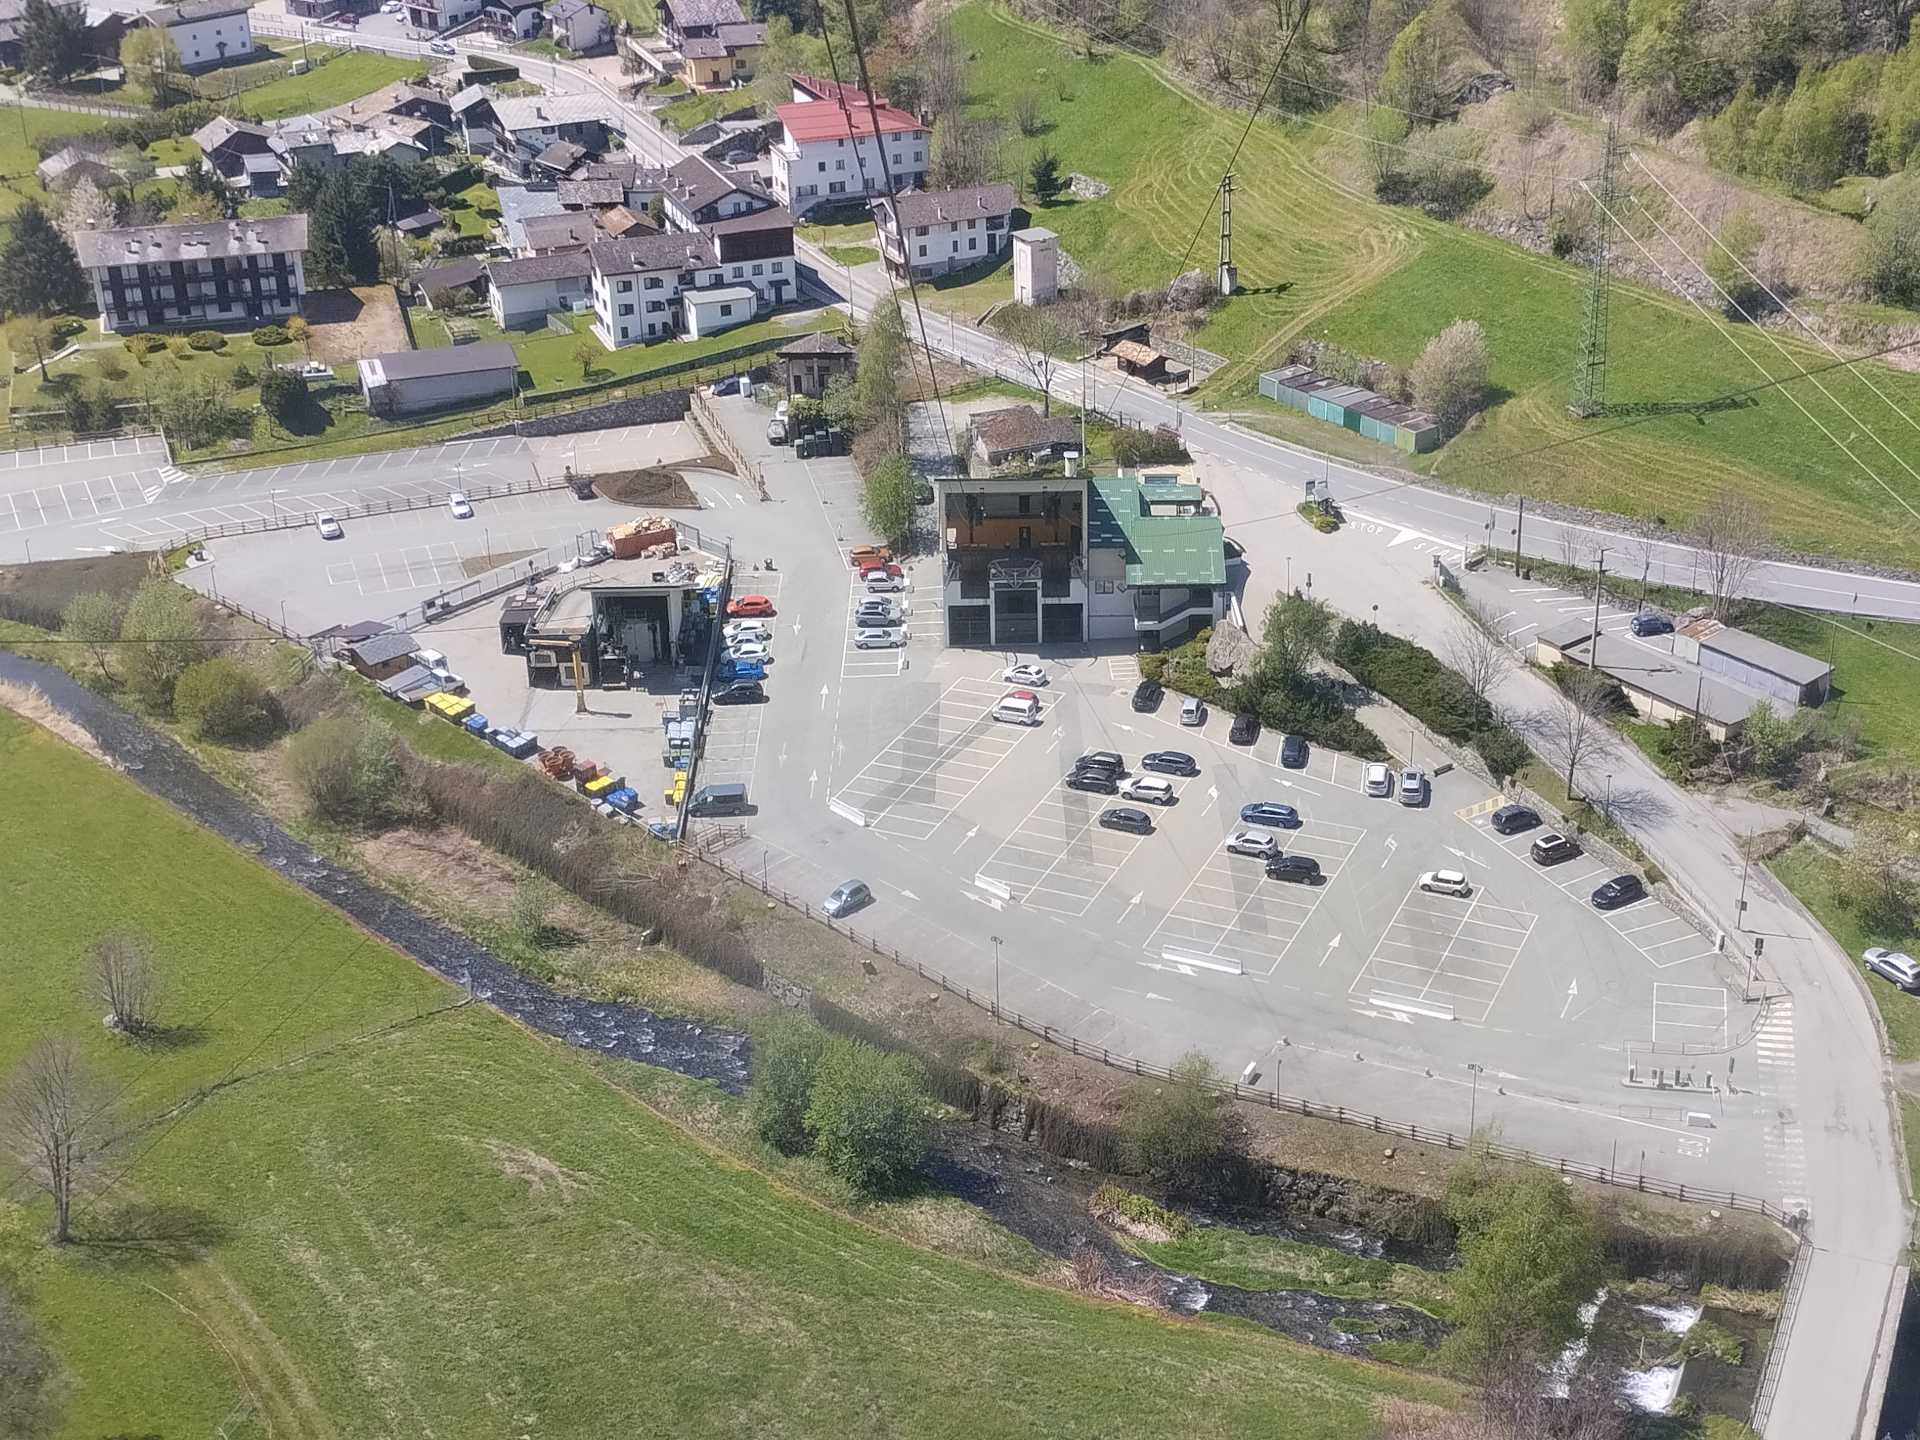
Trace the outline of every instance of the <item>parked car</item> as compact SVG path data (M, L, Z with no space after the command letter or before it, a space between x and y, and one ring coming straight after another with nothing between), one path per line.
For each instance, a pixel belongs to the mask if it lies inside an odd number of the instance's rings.
M1158 709L1165 691L1159 682L1149 679L1143 679L1136 688L1132 696L1131 707L1135 712L1150 713Z
M1400 803L1405 806L1419 806L1425 801L1427 781L1423 771L1410 767L1403 770L1400 775L1398 792Z
M1280 763L1286 768L1302 768L1307 764L1309 753L1308 743L1303 735L1289 734L1283 738L1280 754Z
M723 657L715 668L715 681L726 685L744 680L763 681L766 677L764 666L759 662L731 659Z
M1280 851L1278 841L1271 833L1254 829L1235 831L1225 842L1225 847L1229 852L1264 859L1278 855Z
M730 644L738 640L754 640L771 641L771 628L762 621L749 619L730 621L723 626L723 639Z
M1497 833L1505 835L1517 834L1537 827L1542 823L1539 814L1531 808L1518 805L1505 805L1495 810L1489 818L1490 827Z
M1105 828L1114 829L1145 835L1153 833L1153 822L1146 812L1136 809L1122 807L1104 810L1098 818L1099 825Z
M1295 807L1277 802L1253 802L1241 807L1239 818L1245 825L1272 826L1288 828L1296 827L1301 823Z
M790 400L783 399L776 403L775 412L775 418L784 422L788 420L790 415Z
M1635 615L1630 622L1630 629L1632 634L1639 637L1647 637L1672 633L1675 627L1672 621L1664 615L1649 612Z
M904 614L893 601L879 597L860 600L853 613L859 623L874 624L899 624Z
M1027 686L1046 686L1049 682L1047 673L1040 665L1023 663L1014 665L1004 670L1002 676L1004 682Z
M1164 806L1174 804L1176 796L1173 787L1166 779L1150 776L1142 776L1129 779L1118 789L1121 798L1140 801Z
M1232 537L1223 535L1222 544L1224 558L1229 564L1243 561L1244 553L1244 547Z
M1394 783L1391 771L1384 763L1371 763L1366 766L1364 774L1364 788L1366 796L1378 798L1391 797L1394 790Z
M1472 887L1466 876L1460 871L1443 869L1423 873L1418 880L1418 888L1425 891L1467 898L1472 892Z
M769 443L777 446L787 444L789 440L788 426L784 419L776 417L769 421L767 431L767 439Z
M1112 772L1104 768L1075 769L1067 777L1065 783L1068 788L1091 793L1114 795L1118 792L1118 783Z
M762 683L754 680L738 680L727 684L714 691L711 698L715 705L732 705L764 702L767 698Z
M451 43L443 41L436 41L429 44L430 53L445 57L451 57L455 55L455 48Z
M1094 751L1083 754L1075 763L1075 769L1083 768L1093 765L1104 765L1110 767L1119 775L1124 776L1127 772L1123 757L1116 752L1104 751Z
M1257 741L1260 731L1260 723L1258 717L1247 711L1237 715L1230 730L1229 737L1230 743L1241 746L1251 746Z
M876 559L870 559L860 563L857 567L862 582L881 576L896 578L903 578L904 572L897 563Z
M1900 988L1910 991L1920 990L1920 964L1903 952L1892 951L1881 947L1870 947L1863 952L1862 959L1868 968Z
M1037 696L1027 690L1013 690L998 701L989 716L996 721L1034 726L1042 724L1042 708Z
M1322 878L1318 861L1308 856L1290 854L1273 857L1266 862L1265 871L1267 878L1284 881L1311 885L1320 883Z
M1605 882L1592 892L1591 901L1596 909L1609 910L1630 904L1646 896L1646 889L1637 875L1628 874L1616 877Z
M315 523L319 536L325 540L337 540L345 537L342 525L331 513L322 512L315 516Z
M773 604L766 596L755 594L735 598L728 603L727 612L730 616L770 616L775 613Z
M1577 842L1560 833L1548 833L1535 840L1530 848L1529 855L1534 862L1543 866L1550 866L1578 856L1583 852Z
M1203 702L1196 697L1188 696L1183 699L1179 719L1180 725L1191 727L1204 725L1207 717L1207 708Z
M725 658L735 662L749 661L765 664L772 660L771 647L766 641L742 639L729 645L725 652Z
M467 495L459 490L449 494L448 505L451 517L460 520L474 518L474 511Z
M864 627L854 630L853 642L856 649L897 648L905 644L905 632L896 628Z
M905 580L897 575L890 575L880 572L864 577L864 589L868 595L878 595L901 592L905 587Z
M871 902L873 898L872 893L866 883L858 880L850 880L836 887L822 902L822 909L828 916L837 918L852 912Z
M1143 769L1186 777L1196 776L1200 769L1193 757L1183 752L1168 751L1146 753L1141 762Z

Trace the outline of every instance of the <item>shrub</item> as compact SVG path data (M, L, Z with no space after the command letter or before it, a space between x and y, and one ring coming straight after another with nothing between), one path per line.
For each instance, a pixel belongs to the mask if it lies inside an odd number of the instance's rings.
M199 658L198 630L192 616L190 593L168 579L152 578L142 583L127 607L121 629L122 653L121 668L140 700L155 711L165 712L172 706L175 682L182 671Z
M1094 1193L1089 1202L1091 1212L1098 1218L1112 1213L1141 1225L1153 1226L1166 1232L1172 1240L1182 1239L1191 1231L1192 1225L1186 1218L1157 1204L1148 1197L1130 1192L1115 1184L1110 1183L1101 1185Z
M1326 513L1315 502L1303 501L1297 507L1297 513L1320 533L1334 533L1339 527L1339 520L1337 516Z
M375 825L402 808L408 784L393 734L349 711L324 715L294 736L287 749L291 775L315 815L336 825Z
M217 657L187 666L178 677L173 691L176 716L201 738L232 745L258 732L267 717L267 692L259 677L249 667L229 657Z
M1113 440L1114 459L1120 466L1129 468L1145 465L1187 463L1191 457L1179 432L1171 425L1163 424L1152 430L1124 427L1115 432Z
M749 1117L757 1134L784 1154L806 1153L811 1141L805 1124L818 1065L831 1043L826 1031L799 1014L781 1010L764 1018L753 1027L752 1082L747 1096Z
M95 363L101 378L110 382L124 379L128 372L119 357L115 356L109 351L99 355Z
M1485 338L1480 326L1471 320L1457 320L1429 342L1412 371L1415 405L1436 418L1446 435L1456 435L1485 403L1489 387L1489 358Z
M227 343L227 337L222 333L211 330L199 330L187 335L187 343L192 350L204 352L213 352L224 348Z
M246 363L242 362L235 366L231 376L232 384L237 388L245 388L253 386L256 382L256 378L251 369Z
M123 345L130 353L142 359L153 351L165 348L166 344L165 338L154 334L136 332L123 337Z
M290 336L286 328L276 324L269 324L253 330L251 338L254 344L261 347L274 347L289 343Z
M1531 757L1531 752L1523 740L1513 730L1497 725L1482 731L1473 738L1473 746L1496 778L1505 779L1517 774Z
M285 428L308 401L308 391L305 379L297 373L275 366L267 370L260 378L259 393L261 409L276 423Z
M175 359L184 359L192 351L185 336L179 334L175 334L165 338L164 343L165 347Z
M1121 1121L1122 1154L1130 1169L1163 1176L1171 1189L1184 1192L1210 1188L1220 1175L1225 1160L1236 1151L1239 1138L1230 1096L1222 1089L1223 1077L1205 1053L1193 1050L1175 1064L1168 1081L1135 1085L1124 1102Z
M805 1121L815 1152L829 1172L864 1193L877 1194L896 1189L923 1164L932 1140L932 1122L923 1067L910 1056L891 1054L861 1042L839 1041L831 1045L818 1062Z

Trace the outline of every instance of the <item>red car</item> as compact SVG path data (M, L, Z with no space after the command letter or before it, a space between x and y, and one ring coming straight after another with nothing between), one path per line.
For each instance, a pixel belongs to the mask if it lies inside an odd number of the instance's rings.
M771 616L774 612L774 605L765 595L746 595L730 601L727 607L727 614L734 616Z
M896 564L875 561L861 564L858 575L863 582L873 576L881 574L896 578L904 577L902 569Z

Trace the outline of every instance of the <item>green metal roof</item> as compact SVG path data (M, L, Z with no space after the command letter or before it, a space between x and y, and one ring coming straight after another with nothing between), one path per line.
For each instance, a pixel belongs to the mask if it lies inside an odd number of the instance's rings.
M1125 581L1130 586L1202 587L1225 584L1224 526L1219 517L1203 515L1157 516L1144 513L1146 499L1165 500L1177 498L1168 491L1193 489L1198 500L1198 487L1158 485L1148 488L1127 477L1090 477L1089 548L1123 550L1126 558Z
M1199 504L1204 498L1204 488L1197 483L1167 482L1154 482L1149 479L1141 484L1145 495L1152 501L1159 503L1182 503Z

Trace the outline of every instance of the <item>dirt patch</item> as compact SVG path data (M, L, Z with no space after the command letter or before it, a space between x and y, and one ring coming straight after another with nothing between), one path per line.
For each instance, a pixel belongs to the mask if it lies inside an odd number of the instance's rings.
M523 1181L528 1185L530 1198L545 1197L550 1190L559 1198L565 1198L575 1191L586 1188L586 1181L580 1176L562 1167L558 1163L531 1150L496 1141L482 1141L483 1146L494 1158L507 1177Z
M53 630L59 626L64 609L76 594L93 591L106 593L123 602L131 597L142 581L151 574L151 555L128 553L119 555L39 561L31 564L0 567L0 617Z
M530 549L504 552L494 552L468 557L461 561L463 573L470 578L539 553Z
M308 353L314 359L334 364L414 348L394 289L383 285L307 293L303 309L310 326Z
M687 481L678 471L661 467L648 467L639 469L613 472L592 476L592 484L599 497L619 503L650 507L698 509L699 502Z

